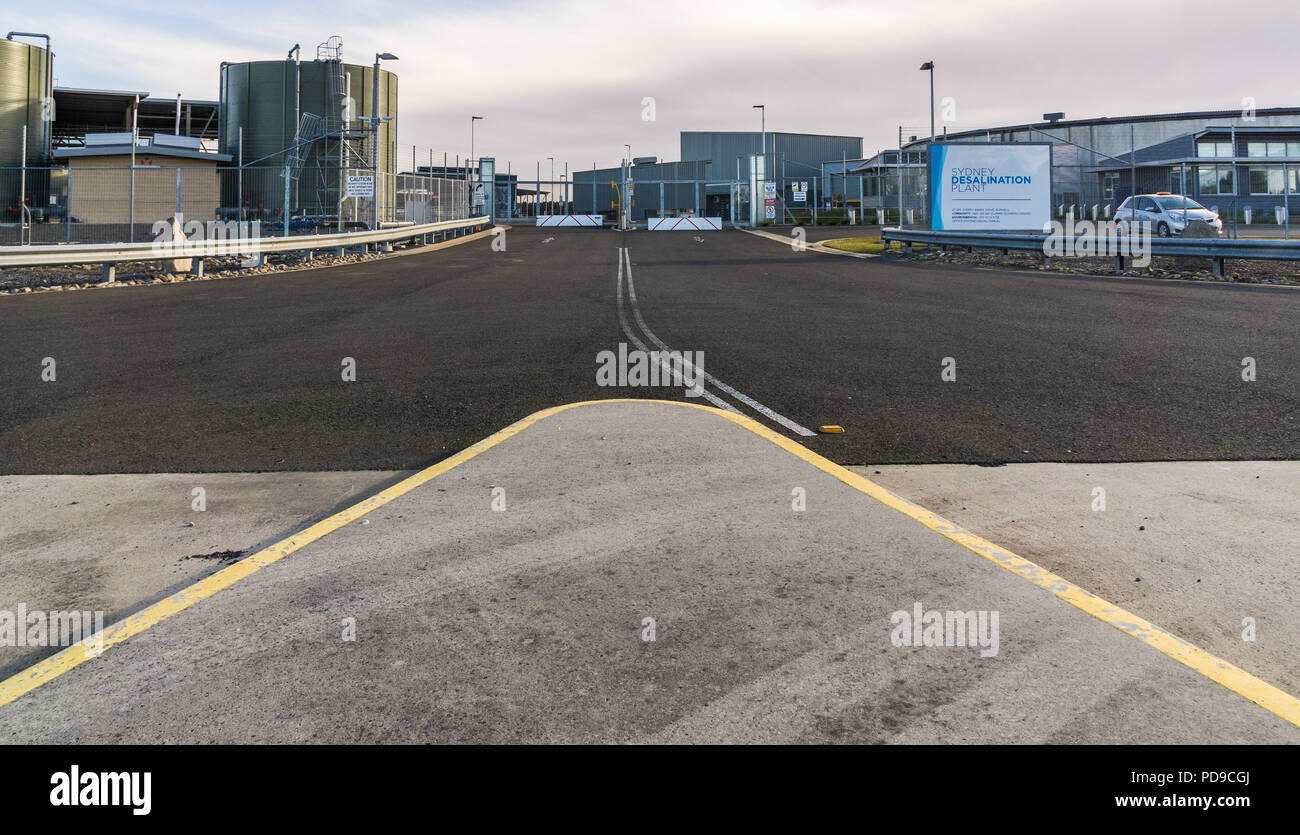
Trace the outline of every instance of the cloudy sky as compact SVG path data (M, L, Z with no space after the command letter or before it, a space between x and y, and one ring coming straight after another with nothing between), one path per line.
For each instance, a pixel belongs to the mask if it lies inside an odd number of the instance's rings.
M368 64L377 50L399 55L399 144L455 154L469 151L469 116L485 116L476 129L476 151L526 173L550 156L577 169L616 164L628 142L635 154L677 159L679 130L757 130L760 119L751 104L767 104L768 130L861 135L868 153L894 145L899 124L919 128L928 124L928 76L917 69L924 60L936 60L936 98L952 97L957 105L952 130L1036 121L1046 111L1064 111L1069 118L1238 107L1251 96L1260 108L1300 104L1295 85L1297 0L1250 0L1245 4L1183 0L1174 3L1100 2L1081 4L1023 0L656 0L652 2L407 2L403 0L224 0L219 3L159 3L154 0L62 0L7 9L5 18L12 29L48 32L54 39L58 85L150 90L154 95L216 99L219 62L282 58L295 42L308 58L330 34L343 36L345 60ZM655 121L642 120L644 98L654 98Z

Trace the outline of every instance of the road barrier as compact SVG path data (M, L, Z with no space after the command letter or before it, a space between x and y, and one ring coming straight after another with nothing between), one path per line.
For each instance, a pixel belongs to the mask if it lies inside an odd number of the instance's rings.
M1100 236L1057 236L1027 234L912 230L893 227L880 230L883 242L899 241L910 252L912 244L919 243L946 248L983 249L1000 250L1004 258L1011 251L1036 251L1043 255L1045 262L1050 262L1050 241L1068 242L1073 251L1095 253L1094 257L1114 257L1117 269L1123 269L1124 258L1130 254L1116 255L1104 248L1126 239ZM1204 257L1211 260L1213 275L1222 277L1225 259L1300 260L1300 241L1254 239L1176 238L1150 238L1142 243L1152 256Z
M567 214L565 215L537 215L536 220L536 227L592 227L599 228L603 226L604 217L598 214L594 215L582 214Z
M648 219L648 231L717 231L722 229L722 217L678 216L676 217L658 217Z
M485 216L470 218L356 232L282 237L248 237L136 243L12 246L0 248L0 268L101 263L105 265L105 281L113 280L113 265L122 262L191 259L191 272L202 275L202 260L207 257L250 256L261 264L265 255L337 249L340 253L349 248L409 240L423 245L440 236L456 236L491 225L491 219Z

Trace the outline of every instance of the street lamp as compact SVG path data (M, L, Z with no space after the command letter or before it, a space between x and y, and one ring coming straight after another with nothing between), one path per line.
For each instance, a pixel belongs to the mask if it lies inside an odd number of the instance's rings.
M554 199L555 177L555 160L553 156L547 158L551 163L551 181L550 186L548 189L552 211L554 211Z
M474 134L475 122L484 118L480 116L471 116L471 147L470 162L471 170L473 170L474 164Z
M755 109L760 109L761 116L762 152L764 159L764 166L766 162L766 142L765 119L765 104L758 104L751 106ZM765 172L765 179L766 177L766 170Z
M930 135L930 143L933 144L935 133L934 110L934 63L932 60L924 63L919 69L922 71L929 71L930 75L930 124L931 128Z
M379 180L378 157L379 127L380 121L378 108L380 61L385 60L399 60L392 52L376 53L372 76L372 108L371 119L372 137L371 160L372 174L375 179L372 197L372 228L378 229L379 223Z

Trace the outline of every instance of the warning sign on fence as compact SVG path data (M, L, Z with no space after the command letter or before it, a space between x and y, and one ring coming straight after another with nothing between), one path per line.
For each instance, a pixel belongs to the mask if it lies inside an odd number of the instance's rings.
M348 175L346 178L346 185L345 198L373 198L375 193L374 180L374 175Z

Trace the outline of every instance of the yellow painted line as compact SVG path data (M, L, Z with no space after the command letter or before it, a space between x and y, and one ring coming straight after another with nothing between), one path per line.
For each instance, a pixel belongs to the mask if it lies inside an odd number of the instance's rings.
M833 462L744 416L692 404L681 404L717 412L721 417L743 426L859 491L888 506L1022 578L1050 592L1071 605L1132 636L1300 728L1300 699L1207 652L1140 617L1101 598L1024 558L974 534L926 509L891 493L879 485Z
M0 707L94 657L99 637L104 651L116 645L376 509L516 435L541 420L577 407L616 403L653 403L703 410L749 430L862 493L899 512L1106 623L1130 635L1300 728L1300 699L1187 642L1140 617L1102 599L1035 564L972 533L926 509L908 501L741 414L687 402L627 398L570 403L536 412L445 460L416 473L382 491L220 571L100 632L83 643L69 647L0 683Z
M352 522L466 461L516 435L533 423L571 407L562 406L541 411L513 424L451 457L416 473L378 493L318 522L199 581L176 593L29 667L0 682L0 708L25 694L136 635Z

